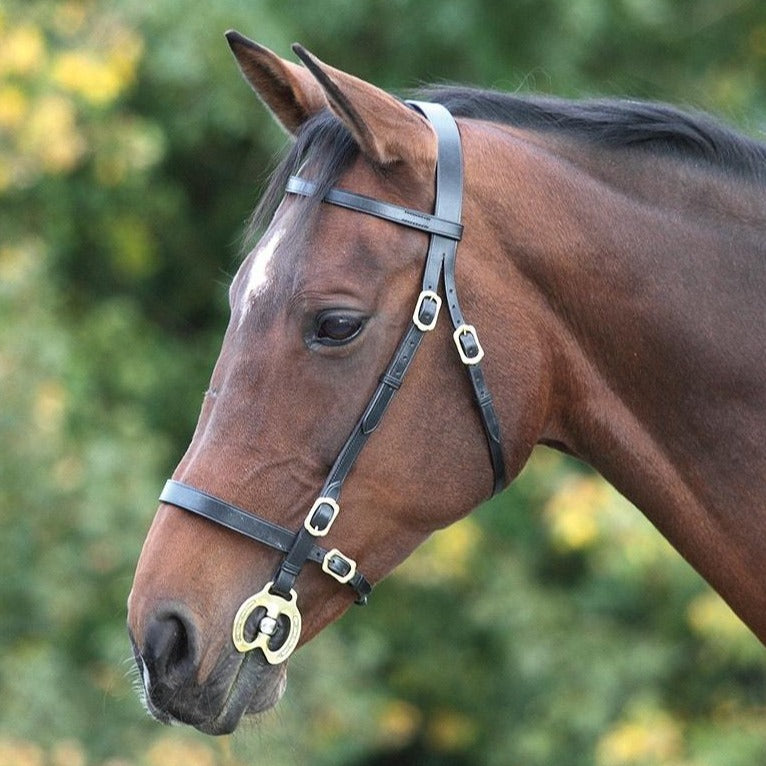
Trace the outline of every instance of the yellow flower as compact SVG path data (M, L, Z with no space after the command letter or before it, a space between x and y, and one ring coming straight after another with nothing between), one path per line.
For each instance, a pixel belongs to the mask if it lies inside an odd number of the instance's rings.
M68 400L68 392L60 381L51 379L43 382L38 385L34 402L34 420L39 429L49 433L57 431L62 425L66 412Z
M588 547L598 540L600 532L598 517L610 500L611 492L607 484L597 477L578 478L567 481L550 499L545 508L544 513L549 525L553 542L563 550L580 550Z
M44 762L44 752L39 746L33 743L10 739L0 739L0 766L43 766Z
M408 559L398 568L395 576L411 581L437 583L449 580L455 581L467 577L470 561L482 539L482 532L476 521L470 518L465 518L451 526L434 534Z
M15 129L19 127L23 122L26 116L28 108L27 98L19 87L11 85L6 85L0 88L0 128Z
M31 114L26 124L20 140L20 147L22 151L36 158L45 172L56 173L66 172L74 168L86 149L85 141L76 128L76 115L74 106L69 99L58 95L49 95L41 98L33 105Z
M86 51L68 51L59 55L53 65L51 75L54 82L62 88L80 96L90 103L99 106L108 104L115 100L126 84L125 78L121 76L116 67Z
M382 740L389 745L404 747L414 739L422 723L422 715L419 709L413 705L403 700L390 700L377 716L377 728Z
M146 761L149 766L215 766L216 759L213 753L207 746L191 741L185 741L172 735L167 735L157 740L149 749L146 754Z
M713 641L725 643L735 642L742 638L750 638L750 632L723 600L722 598L712 591L707 591L694 599L687 608L687 620L694 631L699 635Z
M116 74L126 86L135 80L136 68L143 52L143 42L136 33L124 27L115 34L107 59L108 65Z
M633 716L619 724L604 736L598 744L596 762L600 766L639 766L645 764L676 764L683 751L683 737L681 728L678 723L665 712L658 710L640 710Z
M37 71L43 66L45 55L45 43L42 33L39 28L30 24L24 24L11 29L4 37L0 38L0 74L10 74L23 75Z

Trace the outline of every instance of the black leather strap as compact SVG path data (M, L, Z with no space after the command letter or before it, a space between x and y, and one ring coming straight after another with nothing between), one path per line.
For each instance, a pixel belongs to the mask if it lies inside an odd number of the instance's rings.
M439 139L435 209L435 215L460 221L462 209L462 154L459 132L452 116L445 120L444 109L440 105L427 102L408 102L423 113L436 128ZM504 459L501 444L499 423L480 363L465 365L472 386L487 440L494 477L493 495L503 490L506 481ZM440 243L438 236L433 236L431 246L444 248L442 265L445 293L448 310L454 329L467 325L459 304L455 275L457 242ZM434 289L426 286L424 276L424 289Z
M423 274L422 291L436 292L443 272L450 317L455 328L465 324L457 299L454 271L457 243L463 233L460 221L462 205L462 157L459 132L455 121L446 109L440 105L420 102L409 102L411 106L421 111L432 124L438 136L438 155L436 173L435 209L433 215L416 212L345 190L333 189L323 196L323 201L429 232L431 236ZM343 483L370 435L375 430L402 381L426 332L412 320L360 419L342 448L324 484L321 494L338 500ZM500 446L498 420L478 364L466 364L488 441L494 477L493 493L499 491L505 483L504 463ZM287 597L306 559L311 542L309 531L300 530L293 545L275 576L273 590ZM316 193L317 184L294 176L288 181L287 192L307 196Z
M160 502L170 504L204 517L256 541L285 553L289 552L294 545L297 533L253 514L219 498L178 481L168 479L159 498ZM357 572L347 583L357 592L357 602L365 601L372 590L372 586L361 573ZM325 561L328 551L320 546L313 544L306 554L306 559L321 564Z
M333 188L325 194L323 201L390 221L402 225L456 240L461 240L464 226L451 220L444 220L432 215L424 213L337 188ZM290 176L284 191L304 196L312 196L316 193L317 185L313 182L297 176Z
M504 488L506 481L504 457L502 449L499 422L480 362L475 364L464 364L468 375L479 411L487 442L494 476L493 495L499 493ZM455 260L456 254L454 250L445 256L444 279L447 308L454 328L465 327L467 323L460 307L455 279ZM470 350L463 347L464 353L470 357Z
M175 480L167 480L159 499L162 503L168 503L193 512L252 539L258 541L286 553L294 543L295 533L287 529L252 514L219 498ZM317 556L316 561L321 561L321 556Z

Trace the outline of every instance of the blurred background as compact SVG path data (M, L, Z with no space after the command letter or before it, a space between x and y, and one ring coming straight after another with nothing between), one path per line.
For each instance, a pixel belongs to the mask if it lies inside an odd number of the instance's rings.
M325 60L392 90L443 80L574 97L619 94L705 108L758 139L766 132L766 4L759 0L340 0L307 3L293 0L67 0L3 0L0 4L0 766L375 765L751 766L766 762L766 651L638 513L587 468L541 449L509 492L430 541L378 589L368 609L352 611L292 659L289 691L277 710L219 740L151 722L137 701L124 622L131 575L161 486L188 443L227 318L226 286L237 265L240 233L285 139L241 79L221 35L232 26L285 55L297 39Z

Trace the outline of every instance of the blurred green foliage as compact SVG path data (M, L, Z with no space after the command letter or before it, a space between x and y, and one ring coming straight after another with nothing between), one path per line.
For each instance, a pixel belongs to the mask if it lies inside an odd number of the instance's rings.
M711 109L761 138L766 124L766 6L759 0L518 0L338 0L310 3L282 0L194 2L6 0L0 8L0 579L0 766L207 766L211 764L490 764L633 766L751 766L766 759L766 655L760 645L636 511L588 470L543 450L506 494L431 540L380 588L370 609L354 611L292 659L290 690L279 708L230 739L212 741L191 732L168 731L146 718L132 690L124 606L136 558L162 481L187 444L226 319L225 287L238 261L238 236L284 138L242 82L220 35L233 26L286 55L295 38L332 63L394 90L445 79L513 90L535 89L571 96L617 93Z

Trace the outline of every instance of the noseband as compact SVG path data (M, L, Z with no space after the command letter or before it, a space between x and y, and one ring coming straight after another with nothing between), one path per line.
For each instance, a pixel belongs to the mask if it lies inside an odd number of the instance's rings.
M487 440L494 477L493 494L499 492L506 482L499 424L480 364L484 354L475 328L466 322L458 301L455 280L456 247L462 235L462 157L459 131L450 113L441 105L422 102L407 102L430 121L438 137L438 155L434 214L419 212L337 188L329 190L322 201L430 233L430 240L420 293L410 323L367 406L336 459L320 493L297 533L181 482L168 480L159 500L204 517L285 554L272 580L240 606L233 623L232 637L236 649L243 653L259 647L268 663L283 663L298 643L302 620L297 606L296 580L306 561L318 562L325 573L355 590L357 604L365 604L373 586L358 570L356 562L336 548L327 550L316 542L328 533L340 510L339 502L342 486L369 436L376 430L392 398L399 389L424 336L435 328L443 299L437 293L442 275L446 305L454 329L453 336L457 352L469 376ZM318 187L314 182L292 175L286 187L286 193L312 197ZM247 624L258 609L260 613L252 640L246 637Z

